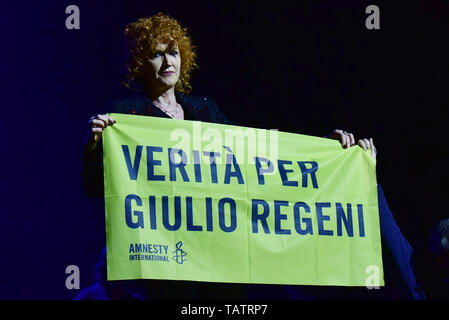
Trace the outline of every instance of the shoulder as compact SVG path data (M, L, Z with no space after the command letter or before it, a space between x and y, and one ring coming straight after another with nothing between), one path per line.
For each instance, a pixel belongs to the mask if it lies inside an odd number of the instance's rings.
M109 112L118 113L126 113L141 114L148 106L150 102L149 99L142 95L135 95L129 97L113 100L108 103Z
M201 110L205 108L209 109L212 108L218 108L218 107L212 98L208 96L201 96L183 95L178 93L177 96L176 94L178 101L179 99L182 104L187 104L194 108L197 111Z
M184 106L190 107L197 115L200 120L204 121L208 121L218 123L230 124L230 123L221 111L215 101L209 96L202 96L184 95L177 93L177 98L181 103Z

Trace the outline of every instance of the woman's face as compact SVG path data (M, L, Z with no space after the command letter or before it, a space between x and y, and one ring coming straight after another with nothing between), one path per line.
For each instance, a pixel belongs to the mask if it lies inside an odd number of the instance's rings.
M181 61L179 50L177 45L171 50L166 51L168 44L158 44L153 55L149 58L148 63L149 61L147 72L146 70L145 78L149 81L151 85L155 85L159 87L174 87L178 81L180 75Z

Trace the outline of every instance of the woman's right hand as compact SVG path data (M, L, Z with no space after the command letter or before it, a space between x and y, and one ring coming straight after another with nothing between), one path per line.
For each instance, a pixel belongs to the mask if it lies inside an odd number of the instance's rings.
M97 144L101 137L104 130L107 126L115 124L116 120L109 116L104 114L99 114L94 116L89 119L89 131L86 146L87 150L93 150L96 148Z

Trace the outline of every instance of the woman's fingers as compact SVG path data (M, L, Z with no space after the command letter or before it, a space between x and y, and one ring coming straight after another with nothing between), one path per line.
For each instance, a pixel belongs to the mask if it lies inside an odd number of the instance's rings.
M107 126L107 121L105 119L101 119L99 114L90 118L89 123L91 128L99 127L103 128Z
M97 114L97 119L98 119L104 122L106 126L111 125L113 125L115 122L115 120L111 117L107 115L105 115L99 114L98 116Z
M116 120L109 116L100 114L95 116L90 119L90 123L92 128L97 127L104 128L108 126L108 125L112 125L116 123Z
M360 139L358 142L358 145L362 147L364 151L365 149L365 152L368 148L364 141L365 140Z
M375 152L376 152L376 149L373 142L373 138L371 138L369 139L370 145L370 149Z
M377 150L376 149L374 145L373 138L368 138L370 139L362 139L358 140L358 145L362 147L364 151L369 150L370 150L370 156L376 161Z
M355 143L355 139L353 134L345 131L340 130L341 132L342 141L342 145L344 148L348 148L354 145Z
M369 140L370 144L371 156L374 160L376 162L377 155L377 151L374 145L373 138L370 138Z
M334 132L334 133L339 135L343 134L343 130L339 129L335 129Z
M369 138L371 139L361 139L358 141L358 145L360 145L365 151L369 149L375 151L376 151L376 149L373 142L373 138Z
M347 138L345 134L340 130L339 131L341 132L338 132L339 138L339 140L343 148L346 148L347 146Z
M344 133L345 140L346 142L345 147L348 148L351 146L351 140L349 135L345 132Z
M370 149L370 143L369 139L363 139L365 145L367 149Z
M353 134L340 129L335 129L331 135L329 137L333 139L339 140L343 148L348 148L355 145L355 138Z
M103 128L101 127L94 127L90 130L94 133L101 133L103 132Z
M99 114L95 116L94 116L89 119L89 124L90 128L89 137L88 136L86 147L91 150L95 149L98 141L99 141L102 134L104 130L107 126L112 125L116 123L116 120L109 116L104 114Z
M355 139L353 134L352 133L348 133L349 138L350 142L350 146L356 145L355 144Z
M334 131L334 138L337 138L340 142L342 147L345 148L346 148L347 142L346 136L343 131L344 130L336 129Z
M107 123L105 121L97 119L96 120L95 118L91 120L91 127L94 128L103 128L107 126Z
M373 138L370 138L370 144L371 154L374 160L375 159L376 161L377 154L377 150L375 146L374 145Z
M365 146L364 150L366 151L366 150L370 149L370 144L369 140L365 138L366 139L363 139L364 144Z

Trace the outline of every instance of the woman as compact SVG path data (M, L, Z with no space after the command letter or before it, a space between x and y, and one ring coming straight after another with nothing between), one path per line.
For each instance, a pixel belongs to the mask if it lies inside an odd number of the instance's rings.
M125 36L128 42L130 55L128 66L127 82L123 84L129 88L131 84L136 83L141 87L138 94L126 99L113 102L109 112L124 113L180 119L197 120L218 123L229 123L211 98L188 96L192 89L190 81L192 71L197 68L196 59L196 53L186 29L181 26L179 22L167 15L160 13L151 17L141 18L125 27ZM115 119L105 114L101 114L92 117L89 121L89 128L86 138L84 154L84 168L83 173L85 190L89 196L100 198L103 194L103 180L101 164L101 144L98 143L105 128L116 123Z
M194 120L219 123L229 123L210 97L196 97L187 95L192 89L190 82L191 72L197 67L196 54L186 30L173 17L160 13L153 16L141 18L125 27L125 35L128 41L130 55L126 85L129 89L131 84L135 82L141 86L140 94L112 103L111 112ZM94 288L102 288L102 293L92 294L101 297L130 298L134 297L155 298L246 298L245 285L172 281L157 281L151 280L131 282L135 286L114 281L114 287L105 281L105 273L106 263L102 261L100 270L103 274L102 281L98 280L102 285ZM106 114L100 114L90 118L84 151L83 175L85 190L90 197L103 197L103 171L100 139L107 126L116 124L116 120ZM337 129L327 137L339 140L344 149L356 145L353 134ZM362 139L357 142L365 151L369 149L372 157L376 161L376 151L372 139ZM79 297L85 297L90 293L84 292ZM148 290L141 290L143 282ZM157 296L152 296L151 292L157 292Z
M129 88L129 83L136 80L142 87L141 91L145 95L140 97L146 108L137 110L133 108L135 100L117 101L115 112L139 114L168 117L180 119L198 120L223 123L229 123L219 111L215 103L209 98L200 99L181 95L191 92L192 88L190 82L191 73L197 66L196 61L196 54L186 30L175 19L160 13L148 18L140 18L137 22L126 25L125 32L130 48L130 59L128 67L129 72L127 76L128 81L125 85ZM87 150L94 150L104 129L116 122L112 117L105 115L96 115L89 120L90 131L86 145ZM327 137L339 140L344 148L354 146L355 140L353 134L337 129ZM375 151L372 139L364 139L357 142L365 150L370 149Z
M125 27L125 36L128 41L130 57L128 67L127 81L125 85L129 88L131 83L136 82L141 86L140 94L130 98L113 102L110 111L116 113L125 113L181 119L196 120L219 123L229 123L211 98L188 96L192 89L190 81L192 71L198 67L196 63L196 53L186 29L181 26L178 21L167 15L160 13L151 17L141 18ZM115 119L105 114L99 114L89 119L89 129L86 139L84 157L84 168L83 173L85 190L91 197L101 197L103 193L103 171L101 167L101 151L98 143L105 128L116 123ZM353 135L342 130L336 129L327 137L339 140L344 148L355 146L355 139ZM357 142L365 150L370 149L372 156L375 160L376 154L372 139L364 139Z
M160 13L150 17L140 18L136 22L128 24L125 29L125 35L128 41L130 55L126 85L129 89L131 84L135 82L140 86L140 93L129 98L113 102L110 112L124 113L180 119L197 120L218 123L229 123L211 98L188 96L192 89L190 82L191 73L196 67L196 53L186 29L181 26L178 21L167 15ZM155 299L182 298L245 298L245 285L233 285L179 281L157 281L153 280L117 282L106 282L106 271L105 254L103 253L97 268L98 273L103 275L97 276L97 284L81 294L78 298L98 297L102 299L106 297L128 299L139 297ZM103 179L102 156L100 139L105 128L116 123L115 119L105 114L99 114L89 119L89 129L85 140L83 167L83 177L85 190L89 197L103 197Z

